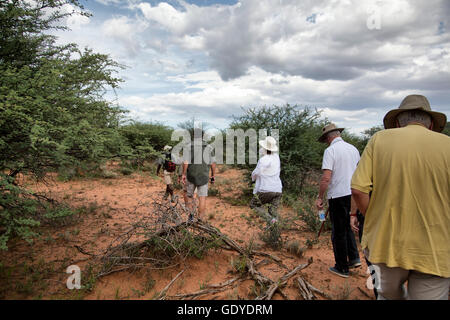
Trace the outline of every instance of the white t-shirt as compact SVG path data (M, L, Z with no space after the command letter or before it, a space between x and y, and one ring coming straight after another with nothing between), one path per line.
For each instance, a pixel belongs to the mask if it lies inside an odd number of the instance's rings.
M252 181L256 180L255 185L253 192L255 194L259 192L275 192L282 193L282 185L280 177L280 159L277 153L272 153L272 154L261 157L258 162L256 167L252 173Z
M327 195L327 199L341 197L351 195L351 182L352 176L358 164L360 158L359 151L352 145L346 142L342 138L338 137L332 141L330 146L325 150L322 165L322 170L328 169L332 171L331 181L328 187Z

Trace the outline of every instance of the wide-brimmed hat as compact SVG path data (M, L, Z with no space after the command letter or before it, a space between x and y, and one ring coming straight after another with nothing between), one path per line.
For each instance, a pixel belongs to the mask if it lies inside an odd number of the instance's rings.
M273 137L269 136L268 136L263 140L259 141L259 145L263 148L270 151L274 152L278 151L277 143L275 139Z
M318 139L319 142L325 142L327 134L333 131L337 131L341 132L345 129L343 128L337 128L335 124L331 123L329 124L328 124L322 128L322 134Z
M447 122L447 118L445 114L438 112L432 111L428 100L425 96L419 95L410 95L405 98L397 109L393 109L386 114L383 120L384 125L385 129L395 128L397 127L396 122L397 116L401 113L405 111L412 110L421 110L427 113L432 117L433 123L433 131L442 132Z
M164 146L163 150L166 151L170 151L172 148L173 147L169 145L165 145L167 146Z

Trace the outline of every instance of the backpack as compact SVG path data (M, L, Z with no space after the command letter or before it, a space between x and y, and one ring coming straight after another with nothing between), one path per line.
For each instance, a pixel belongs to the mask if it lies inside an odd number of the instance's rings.
M166 153L166 158L164 164L164 170L166 170L168 172L174 172L176 169L176 164L172 161L171 160L171 155L169 152L167 155Z
M196 186L201 186L207 184L209 180L209 175L210 165L206 163L203 157L202 158L202 164L194 164L194 147L192 144L191 151L191 164L188 165L187 174L187 180ZM207 144L203 142L202 147L202 152L204 152L206 145Z

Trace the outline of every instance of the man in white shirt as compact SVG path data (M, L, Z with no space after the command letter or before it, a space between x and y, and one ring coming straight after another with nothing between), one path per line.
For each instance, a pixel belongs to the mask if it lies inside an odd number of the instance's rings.
M350 225L351 195L351 182L352 176L358 164L360 157L358 150L352 145L346 142L341 138L340 134L344 129L338 128L333 124L329 124L323 128L322 133L318 141L330 145L324 152L322 167L323 173L321 178L318 198L316 204L318 210L323 209L323 198L326 190L329 207L329 213L332 226L332 241L335 260L335 266L328 269L331 272L345 278L349 277L349 268L356 268L361 266L359 255L354 235Z
M265 140L259 141L261 148L262 156L259 160L256 167L252 173L252 181L255 181L255 186L253 192L254 195L249 206L257 211L271 224L275 224L278 220L277 209L280 203L282 194L282 185L280 177L280 159L278 153L277 154L278 149L276 141L273 137L268 136ZM269 204L268 212L261 207L266 204Z

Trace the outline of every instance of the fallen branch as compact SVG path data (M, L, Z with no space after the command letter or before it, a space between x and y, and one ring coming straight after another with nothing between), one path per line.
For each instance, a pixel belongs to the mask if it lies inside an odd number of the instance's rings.
M298 272L303 269L309 266L313 261L312 257L311 256L306 264L302 264L298 266L289 272L284 275L276 282L272 282L271 286L267 289L265 293L256 298L256 300L270 300L277 290L278 290L287 283L288 280Z
M300 293L304 300L313 300L316 298L314 294L311 291L306 283L306 282L300 275L297 279L297 282Z
M157 298L157 300L164 300L167 292L171 285L177 280L179 276L184 273L185 270L182 270L181 272L176 275L174 279L161 291Z
M359 287L358 288L362 294L363 293L367 298L374 299L362 289Z
M241 276L234 278L227 281L221 284L215 285L208 285L206 289L201 290L191 293L174 295L173 297L184 299L192 299L201 296L201 295L212 294L224 291L228 289L227 287L236 282L241 281L247 280L249 278L244 278Z
M312 300L318 298L313 294L315 293L319 294L325 298L328 299L332 300L332 297L324 292L320 290L315 287L301 276L300 275L297 279L297 285L298 283L300 293L305 300Z

